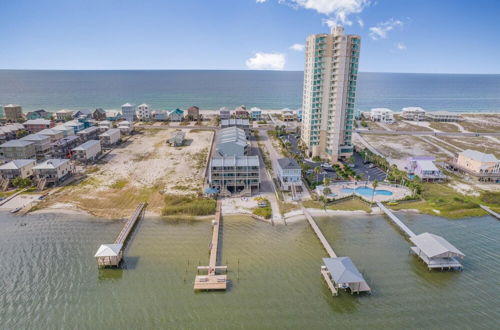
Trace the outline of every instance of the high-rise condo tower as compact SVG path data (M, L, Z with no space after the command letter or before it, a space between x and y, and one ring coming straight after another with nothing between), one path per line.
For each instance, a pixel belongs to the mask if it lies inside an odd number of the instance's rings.
M343 27L337 26L332 29L331 34L318 34L309 36L306 41L303 98L303 114L301 138L310 156L319 156L335 162L340 158L346 158L351 156L353 152L352 137L354 114L354 107L360 47L360 37L356 35L345 35Z

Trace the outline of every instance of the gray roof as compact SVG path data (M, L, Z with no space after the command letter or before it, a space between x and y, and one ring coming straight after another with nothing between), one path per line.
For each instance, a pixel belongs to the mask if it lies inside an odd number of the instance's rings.
M123 244L102 244L99 248L95 255L96 259L98 257L109 257L118 256L123 246Z
M238 118L240 119L225 119L221 120L221 126L249 126L249 121L248 119L244 119Z
M49 159L35 166L33 169L53 169L57 168L66 163L70 161L67 159Z
M121 130L117 129L112 128L114 129L109 129L105 132L99 135L100 136L110 136L118 133L119 135L120 131Z
M22 140L12 140L6 142L1 145L0 146L1 147L24 147L33 144L33 142L32 141Z
M51 139L46 135L40 134L30 134L22 138L21 139L21 140L30 141L42 141Z
M226 157L216 157L212 158L210 162L210 166L214 167L229 166L258 166L260 165L258 156L230 156Z
M465 255L445 239L440 236L432 234L426 232L416 236L409 238L421 251L425 253L427 257L431 258L440 257L450 257L457 256L464 257Z
M468 149L458 154L461 154L469 158L482 162L500 162L493 154L487 154L479 151Z
M339 257L337 258L323 258L326 267L330 273L335 283L350 283L365 282L365 281L362 275L358 270L349 257Z
M55 142L54 145L64 145L75 140L81 139L80 138L80 137L75 135L71 135L63 138Z
M36 163L36 161L32 159L18 159L7 163L0 166L0 170L6 170L19 169L27 165Z
M99 130L99 128L94 126L90 127L89 127L78 132L77 134L81 135L84 134L88 134Z
M228 143L233 143L237 144L241 146L245 146L248 144L245 132L240 128L238 128L235 126L231 127L229 127L219 130L216 141L217 144Z
M50 125L51 121L52 120L42 119L36 119L32 120L29 120L24 123L24 125Z
M45 129L39 132L38 133L38 134L50 136L60 134L62 133L62 131L53 129L51 128L47 128L49 129Z
M72 149L73 150L82 150L84 151L89 149L95 145L98 144L100 144L100 141L96 140L90 140Z
M300 169L300 167L296 160L291 158L282 158L278 159L279 166L283 169Z

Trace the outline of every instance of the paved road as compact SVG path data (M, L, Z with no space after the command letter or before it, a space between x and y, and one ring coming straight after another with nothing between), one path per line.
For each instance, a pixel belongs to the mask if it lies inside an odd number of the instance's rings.
M378 130L356 129L355 132L361 134L368 134L381 135L379 134L388 135L411 135L420 136L424 135L431 136L465 136L469 137L488 136L500 136L500 132L446 132L424 131L398 131Z

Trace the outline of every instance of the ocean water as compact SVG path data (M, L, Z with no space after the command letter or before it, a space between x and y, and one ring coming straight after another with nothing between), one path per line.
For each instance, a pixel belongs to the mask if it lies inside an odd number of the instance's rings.
M223 106L232 108L243 104L249 107L257 106L264 109L301 108L303 76L303 72L249 71L173 70L159 71L30 71L0 70L0 104L16 103L22 105L25 111L43 108L47 110L96 108L117 109L125 102L150 104L154 109L163 109L186 108L192 105L197 105L203 109L217 109ZM364 111L376 107L385 107L398 111L403 107L412 106L420 106L430 111L439 110L477 112L500 112L500 75L425 74L373 73L361 72L359 76L356 108Z
M416 233L427 231L444 236L466 255L462 272L428 271L426 267L408 252L410 244L388 220L379 215L318 218L318 224L338 255L349 255L367 280L373 291L371 295L352 296L343 293L333 298L320 275L321 259L326 253L308 224L304 221L275 226L246 217L224 217L220 261L229 268L230 287L226 292L193 292L193 284L197 265L207 265L209 244L212 235L210 221L167 220L148 216L139 223L126 249L124 269L99 270L93 256L100 244L112 242L123 226L123 221L102 220L87 216L54 214L14 216L9 213L0 213L0 329L136 329L410 329L497 329L500 312L498 306L500 261L498 257L500 228L495 218L483 217L457 220L400 212L400 218Z

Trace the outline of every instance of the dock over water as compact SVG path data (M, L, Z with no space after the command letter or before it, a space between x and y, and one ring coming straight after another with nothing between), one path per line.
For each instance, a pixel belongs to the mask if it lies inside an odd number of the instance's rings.
M215 217L213 224L213 228L212 239L210 245L210 249L209 266L199 266L198 270L207 271L207 275L197 275L195 279L194 290L227 290L227 274L217 274L217 270L227 271L227 266L217 266L217 259L219 243L220 225L222 220L221 211L221 201L218 199Z
M371 292L371 289L352 261L349 257L338 257L329 243L306 208L302 207L302 211L304 215L330 257L328 258L323 258L324 265L321 268L320 272L328 287L334 296L338 295L338 289L349 289L353 295L356 291L359 295L360 292Z
M106 267L111 266L118 267L123 257L123 249L128 238L138 220L143 217L147 205L146 201L138 205L134 212L128 220L117 237L113 244L102 244L99 248L95 255L97 262L99 267Z
M486 206L482 205L479 205L481 208L490 214L498 219L500 219L500 214L494 211L490 208Z
M443 237L429 233L424 233L417 235L412 231L389 209L380 202L377 202L377 206L403 231L416 246L411 247L410 251L416 255L425 263L429 269L462 269L463 265L456 258L463 258L465 255L445 239Z

